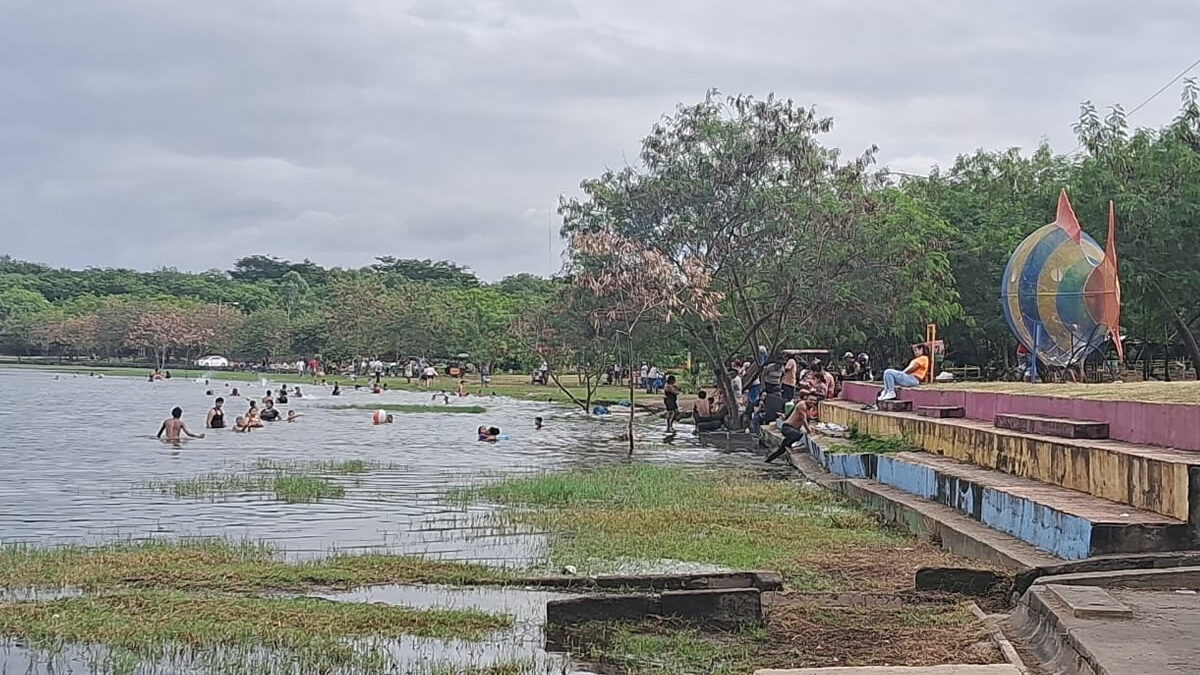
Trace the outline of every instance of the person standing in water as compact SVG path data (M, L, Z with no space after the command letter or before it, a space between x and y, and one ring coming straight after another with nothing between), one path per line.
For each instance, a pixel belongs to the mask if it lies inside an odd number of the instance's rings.
M663 399L666 412L666 432L670 434L675 432L673 426L678 416L678 398L680 391L676 383L676 377L670 374L666 379L666 383L663 390Z
M164 420L156 436L170 443L179 443L181 440L181 432L192 438L205 438L205 433L195 434L188 429L186 423L181 420L183 412L182 408L177 406L171 412L171 417ZM165 432L165 440L163 437Z
M206 428L213 429L221 429L225 427L224 413L223 409L224 399L222 396L215 399L213 408L209 412L206 419Z
M535 418L535 430L541 430L543 427L543 419L540 415Z

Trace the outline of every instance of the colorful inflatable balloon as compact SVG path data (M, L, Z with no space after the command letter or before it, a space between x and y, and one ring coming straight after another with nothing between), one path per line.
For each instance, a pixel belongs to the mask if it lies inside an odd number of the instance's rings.
M1056 220L1032 233L1015 249L1006 267L1002 281L1001 296L1005 318L1018 340L1045 364L1064 366L1080 362L1090 353L1112 338L1123 361L1123 348L1118 336L1120 312L1120 291L1115 243L1115 216L1111 201L1109 207L1107 254L1092 238L1082 231L1064 190L1060 194Z

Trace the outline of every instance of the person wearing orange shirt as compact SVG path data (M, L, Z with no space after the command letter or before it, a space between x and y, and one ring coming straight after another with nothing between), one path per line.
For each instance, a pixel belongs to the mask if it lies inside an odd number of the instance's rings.
M928 373L930 365L930 359L927 345L919 344L914 349L915 355L904 370L888 369L883 372L883 389L878 398L881 401L892 400L897 397L896 387L917 387Z

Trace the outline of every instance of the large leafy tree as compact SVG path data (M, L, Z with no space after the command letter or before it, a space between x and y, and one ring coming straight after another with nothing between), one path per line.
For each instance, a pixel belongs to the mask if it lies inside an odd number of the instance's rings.
M578 237L604 230L633 243L648 256L662 256L688 284L704 278L705 290L721 298L713 313L697 311L690 302L671 311L690 347L709 362L730 398L732 392L722 364L760 344L776 349L790 340L837 337L833 328L902 332L918 321L944 321L958 314L954 282L944 250L949 244L949 228L921 201L886 189L880 175L870 172L875 149L846 161L819 141L833 121L784 99L722 98L712 92L699 104L682 108L655 126L643 141L639 164L583 182L584 197L563 202L564 232L571 240L575 269L587 270L591 256L579 254Z

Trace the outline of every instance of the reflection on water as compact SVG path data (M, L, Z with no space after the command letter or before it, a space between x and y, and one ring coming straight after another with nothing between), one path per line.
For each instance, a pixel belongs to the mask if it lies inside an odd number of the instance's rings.
M270 542L290 557L319 556L334 550L368 549L523 567L543 564L547 550L540 535L497 529L486 506L465 506L443 499L448 491L506 475L625 460L624 418L594 419L562 408L502 398L472 397L467 402L489 408L487 414L396 413L394 425L372 426L370 409L346 409L347 405L430 403L430 393L390 392L378 396L344 387L342 397L330 397L328 387L304 386L305 396L280 407L305 414L300 423L278 422L249 434L210 429L206 438L171 447L153 438L161 422L177 404L193 431L200 431L212 401L205 389L225 396L228 422L247 408L247 396L259 399L274 384L176 379L151 383L137 378L60 376L42 371L0 370L0 426L5 470L0 473L0 541L37 544L94 543L124 538L214 536ZM554 673L562 659L541 652L545 594L487 589L420 589L395 587L370 589L328 597L422 605L483 607L511 612L518 617L517 627L483 643L444 643L431 651L429 640L400 641L387 648L395 654L418 659L455 654L474 664L512 657L535 658ZM360 459L389 466L354 476L330 476L346 488L345 498L310 504L288 504L258 493L212 500L178 498L142 488L147 483L244 468L259 460L294 462ZM664 440L661 419L638 424L638 459L676 463L758 465L762 462L745 452L726 451L746 444L740 438L711 437L720 447L708 446L683 433ZM0 647L0 672L92 672L96 652L67 651L50 667L23 649ZM479 424L499 426L511 439L490 446L474 440ZM540 432L532 426L535 415L547 419ZM235 385L243 397L229 397ZM162 672L186 672L173 665Z

